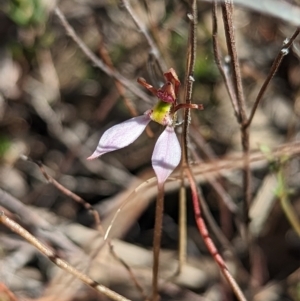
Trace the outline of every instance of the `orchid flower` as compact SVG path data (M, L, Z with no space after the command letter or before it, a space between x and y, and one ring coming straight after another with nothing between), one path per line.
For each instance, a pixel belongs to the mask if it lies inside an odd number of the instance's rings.
M154 94L159 99L153 109L146 111L143 115L129 119L108 129L102 136L94 153L86 159L92 160L106 153L123 148L134 142L143 132L151 120L160 124L166 127L158 139L155 146L152 156L152 166L155 172L159 185L163 185L166 180L180 162L181 158L181 147L175 132L176 115L176 111L183 107L202 109L202 105L186 105L180 104L176 105L176 99L180 83L174 69L171 68L168 72L164 73L166 83L158 90L149 84L143 79L139 77L138 82Z

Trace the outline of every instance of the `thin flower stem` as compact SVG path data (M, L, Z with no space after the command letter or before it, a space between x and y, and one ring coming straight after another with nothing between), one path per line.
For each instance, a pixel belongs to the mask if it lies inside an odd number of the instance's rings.
M188 178L190 184L192 195L193 205L195 218L198 229L201 235L208 250L215 261L234 292L236 296L239 301L247 301L247 300L243 293L241 289L234 278L229 271L223 259L210 236L206 224L202 215L202 211L200 205L200 198L201 194L199 194L197 190L197 186L191 170L189 166L185 167L185 172Z
M21 226L17 223L8 217L2 212L0 212L0 223L1 223L15 233L21 236L40 251L44 255L55 264L62 269L66 271L74 276L90 287L103 294L107 297L112 300L119 301L130 301L130 300L102 285L97 282L78 270L72 266L66 261L60 258L56 252L52 250L44 244L37 239Z
M181 186L179 192L179 252L179 263L178 270L176 274L178 275L181 273L183 265L186 263L186 259L187 233L187 223L186 216L187 212L186 203L186 189L184 185L184 181L182 179L181 184Z
M243 221L246 227L245 228L246 236L248 236L246 228L249 221L248 213L251 200L251 176L249 156L250 148L250 142L249 129L244 126L247 122L246 106L242 83L242 81L239 63L236 47L235 37L233 21L233 4L232 0L225 0L222 6L222 10L227 46L228 52L230 56L232 69L234 88L236 96L238 109L238 121L241 127L241 139L242 147L244 154L244 166L243 175L244 191L243 214Z
M232 68L233 79L234 87L236 95L239 114L240 123L243 124L247 121L246 110L245 99L243 89L240 69L239 62L237 54L236 46L234 29L233 22L233 4L232 0L225 0L222 6L223 19L225 30L227 46L228 52L230 56Z
M155 220L154 232L153 243L153 267L152 292L152 296L151 300L154 301L158 301L159 299L158 288L158 283L159 261L159 255L161 246L162 228L163 221L164 201L164 185L158 184L158 191L156 203Z
M159 50L151 36L150 36L148 31L146 27L145 26L134 12L128 0L121 0L122 3L125 8L129 14L139 30L144 36L151 50L151 53L155 58L158 64L161 74L167 69L166 65L162 59Z
M239 114L236 95L234 91L232 80L229 75L228 69L229 69L221 60L221 50L218 41L218 22L216 13L217 11L217 5L216 1L213 1L212 9L213 31L213 51L216 64L223 78L228 94L229 94L233 109L236 117L238 118Z
M186 66L186 74L184 86L185 86L184 95L184 101L186 105L190 105L192 101L192 92L194 80L194 70L196 58L197 36L196 37L197 21L197 0L192 0L192 13L189 13L188 16L190 22L189 37L188 50ZM188 138L190 121L191 117L190 114L190 108L186 108L184 112L184 116L183 139L183 157L182 164L188 164Z
M194 71L196 59L197 37L196 33L197 25L197 0L192 0L192 12L188 14L189 22L190 20L189 35L188 48L186 66L186 73L184 87L185 87L184 94L184 104L177 104L175 110L180 108L184 108L184 121L182 139L182 157L181 164L182 170L189 164L188 158L189 128L191 120L191 116L190 112L192 104L192 92L194 80ZM186 231L186 225L187 224L183 225L184 221L186 213L186 203L185 196L183 198L183 193L185 194L185 189L183 186L180 191L180 197L179 204L180 212L179 214L180 218L179 227L180 225L179 236L179 240L180 244L179 249L179 265L177 274L179 274L182 267L186 258L186 249L187 245L186 240L187 235ZM181 172L181 177L182 185L184 182L184 177L183 172ZM202 110L201 104L200 106Z
M243 219L243 223L244 221L246 228L249 223L249 209L252 196L251 193L251 180L250 159L250 132L249 128L242 128L241 131L242 149L243 147L244 159L243 179L244 187L244 192L243 213L242 212ZM248 231L245 228L246 232Z
M109 67L90 50L82 40L76 33L69 23L64 15L57 6L54 10L56 15L59 19L66 32L77 45L88 59L98 68L105 72L109 76L117 80L121 83L137 96L146 102L150 104L152 103L151 99L143 92L138 88L129 80L128 80L115 70L113 70Z
M258 106L262 98L265 93L268 86L270 82L276 73L284 57L287 53L288 49L290 48L300 32L300 28L297 28L286 44L285 42L278 54L273 63L269 73L258 94L252 109L249 117L245 125L243 126L248 127L251 125L254 116L256 112Z

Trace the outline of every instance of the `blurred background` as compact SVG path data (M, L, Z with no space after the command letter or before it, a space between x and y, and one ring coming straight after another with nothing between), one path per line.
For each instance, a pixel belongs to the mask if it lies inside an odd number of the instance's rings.
M135 115L141 115L156 103L156 99L136 83L137 77L143 77L155 87L161 87L163 79L158 63L141 31L137 27L121 2L105 0L87 1L62 0L57 3L39 0L9 0L0 2L0 166L1 208L38 237L58 250L60 255L101 282L133 300L145 300L127 271L109 252L95 228L95 220L88 210L47 182L40 169L33 161L42 162L48 174L68 189L81 197L99 212L104 228L108 227L114 213L124 201L130 200L113 225L112 236L117 254L131 266L146 293L150 291L152 257L151 253L154 219L155 183L139 186L146 180L154 176L151 166L151 154L162 127L152 123L146 132L132 145L91 162L85 160L94 151L101 136L106 129ZM251 165L253 205L250 209L256 254L256 264L252 265L247 251L249 247L241 237L235 215L220 200L211 181L215 181L227 193L230 200L239 209L243 198L242 173L233 160L225 175L216 173L210 181L200 176L201 162L222 161L224 156L237 155L241 150L240 129L235 117L225 86L214 61L212 42L212 3L199 1L197 56L193 100L204 105L204 111L194 111L191 132L191 159L211 213L235 252L234 259L216 238L217 244L250 300L300 300L300 239L282 211L277 193L281 188L287 193L295 214L300 219L299 158L277 158L275 164ZM51 300L105 300L101 296L58 271L32 247L1 226L0 247L0 292L10 300L34 299ZM271 149L299 139L300 89L299 40L296 40L291 50L287 52L256 113L250 131L251 151L262 149L268 154ZM236 6L234 14L237 47L247 104L250 110L275 58L286 39L292 35L296 28L278 19ZM189 22L186 15L190 8L187 0L130 1L134 13L149 32L156 44L166 69L174 67L182 84L179 99L182 100L186 61ZM229 288L220 277L218 270L206 249L195 225L192 205L188 196L187 222L188 226L187 262L180 277L162 284L162 300L235 300ZM166 193L162 249L162 276L167 280L176 272L178 244L178 181L166 185ZM68 35L54 10L57 4L75 32L95 55L144 93L142 98L95 66ZM221 13L218 12L220 45L226 67L226 45ZM39 228L44 226L50 234L46 238ZM178 135L183 130L178 126ZM9 296L8 290L16 296Z

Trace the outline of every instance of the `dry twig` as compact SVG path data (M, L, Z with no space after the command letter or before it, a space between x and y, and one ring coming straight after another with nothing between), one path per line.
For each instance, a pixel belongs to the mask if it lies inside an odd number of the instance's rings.
M4 212L0 212L0 222L12 231L21 236L31 244L36 247L39 251L55 264L62 269L66 271L74 276L90 287L103 294L112 300L119 301L130 301L130 300L111 290L103 285L100 284L95 281L69 264L68 262L60 258L56 252L52 250L44 244L42 243L17 223L5 215Z

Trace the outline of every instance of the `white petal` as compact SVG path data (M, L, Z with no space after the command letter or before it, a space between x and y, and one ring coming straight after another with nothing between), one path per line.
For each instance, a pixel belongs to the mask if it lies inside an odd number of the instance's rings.
M181 159L181 148L177 137L175 131L173 127L167 126L163 133L160 136L155 146L152 157L152 165L157 177L159 184L163 184L169 176L178 165Z
M151 120L148 115L143 115L141 116L135 117L114 126L105 131L101 138L95 151L91 156L87 158L89 160L94 159L104 154L127 146L136 140L142 133L148 124Z

